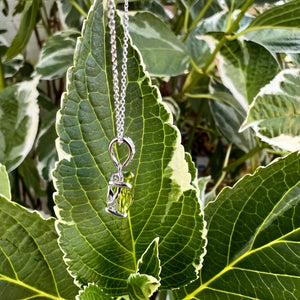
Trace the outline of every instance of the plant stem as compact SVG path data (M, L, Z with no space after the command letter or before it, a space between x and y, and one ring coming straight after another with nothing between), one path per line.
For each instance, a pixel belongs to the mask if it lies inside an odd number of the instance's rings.
M240 22L244 15L252 4L253 4L254 0L247 0L245 4L243 6L238 16L225 34L221 39L212 53L206 62L206 63L202 69L202 73L207 73L210 69L210 65L212 64L215 59L216 56L219 51L224 45L226 43L227 39L226 35L231 35L238 27ZM185 85L184 86L183 92L191 90L190 85L192 87L196 85L199 78L199 76L194 76L194 70L192 70L187 79L187 81ZM210 2L208 0L207 4ZM196 71L199 72L199 70Z
M188 31L183 38L183 40L185 40L189 32L191 32L194 28L195 27L196 27L198 23L202 18L205 14L211 4L214 0L208 0L205 5L200 12L197 17L192 23L188 29Z
M224 161L222 170L223 170L220 177L217 182L214 186L211 191L213 193L215 193L219 185L221 184L227 173L227 171L225 171L226 167L227 167L231 151L232 147L232 143L231 142L228 146L228 147Z
M254 0L248 0L243 6L238 16L232 24L227 32L228 35L231 35L238 27L241 20L251 5L253 4Z
M213 52L209 57L204 66L202 69L203 73L206 73L211 64L212 63L213 63L217 54L224 45L225 44L227 40L226 35L224 35L219 42Z
M193 70L194 70L198 73L200 74L204 74L203 73L202 69L199 68L194 60L191 58L190 60L191 66L192 64Z
M69 0L70 2L74 7L75 8L76 8L79 13L86 18L87 17L87 13L73 0Z
M189 13L189 9L188 7L185 11L184 23L184 27L183 27L185 35L187 34L188 30Z
M178 95L179 98L183 96L187 92L191 91L196 85L201 77L202 71L200 71L197 67L197 70L193 69L191 71L188 75L185 81L182 89Z
M228 166L224 168L223 167L223 171L228 171L226 172L233 170L237 167L242 164L248 159L250 159L254 155L262 150L262 148L258 145L252 149L248 152L246 153L234 162Z
M4 70L1 56L0 58L0 90L4 89L6 87L4 74Z

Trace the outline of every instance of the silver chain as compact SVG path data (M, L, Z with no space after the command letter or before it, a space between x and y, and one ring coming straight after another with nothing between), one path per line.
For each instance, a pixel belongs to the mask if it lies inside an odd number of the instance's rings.
M119 88L119 80L117 54L116 28L115 25L115 5L114 0L108 0L108 15L109 21L108 25L110 30L110 37L111 51L112 65L113 87L114 95L115 117L116 129L118 144L122 144L124 136L125 114L125 100L126 96L127 76L127 67L128 45L128 28L129 24L128 9L128 0L125 0L124 7L123 27L124 29L123 46L122 63L121 80L121 84Z

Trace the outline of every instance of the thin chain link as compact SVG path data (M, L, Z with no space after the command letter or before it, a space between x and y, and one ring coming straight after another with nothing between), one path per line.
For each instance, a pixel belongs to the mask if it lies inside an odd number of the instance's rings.
M125 0L124 7L123 27L124 29L123 46L122 63L121 80L121 84L119 88L119 80L117 54L116 27L115 29L115 5L114 0L108 0L108 15L109 21L108 25L110 30L110 37L111 51L112 65L113 87L114 95L115 117L116 128L117 134L118 143L121 144L123 143L124 134L125 116L125 100L126 96L127 76L127 67L128 45L128 26L129 21L128 12L128 0Z

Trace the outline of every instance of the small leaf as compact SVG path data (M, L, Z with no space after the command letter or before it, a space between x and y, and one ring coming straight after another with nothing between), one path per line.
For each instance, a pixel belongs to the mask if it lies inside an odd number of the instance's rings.
M187 50L183 43L178 39L166 24L153 14L146 12L136 13L136 14L130 18L129 26L129 30L134 46L135 44L141 53L146 66L146 70L151 74L155 76L169 76L180 75L188 68L189 58Z
M36 212L31 213L23 207L0 196L0 216L1 220L0 225L0 299L12 299L16 300L27 299L54 299L52 300L74 299L78 289L73 282L73 278L67 273L65 265L62 258L62 253L59 248L57 242L58 235L55 230L54 223L54 219L44 219Z
M204 177L200 177L198 181L198 185L199 189L201 192L201 200L203 204L203 208L204 207L206 206L205 195L205 191L208 183L211 179L211 176L208 176Z
M84 289L80 291L78 296L76 296L76 300L112 300L113 298L105 294L102 289L100 289L97 285L91 284L90 283L87 287L86 285Z
M39 78L35 77L32 81L25 81L21 83L10 86L0 91L0 162L6 166L8 172L9 172L16 168L24 159L32 148L37 133L39 118L39 109L37 102L38 93L37 88Z
M11 44L6 54L6 59L8 60L13 58L23 51L28 43L31 36L33 30L36 24L38 14L41 3L41 0L29 0L26 1L18 31Z
M51 80L64 77L68 68L72 65L75 46L77 37L79 36L79 32L70 30L68 31L63 31L55 34L47 39L43 46L40 59L36 67L36 73L41 75L41 79Z
M6 198L7 200L11 200L10 182L9 181L8 174L7 174L5 166L0 163L0 196Z
M295 0L294 1L290 1L279 6L275 6L267 10L253 20L249 27L240 33L244 35L244 37L250 40L263 45L271 51L274 52L300 53L300 0Z
M293 153L286 157L276 160L268 166L257 170L254 175L247 175L231 188L226 188L222 190L215 201L208 204L205 210L208 232L208 238L207 253L204 259L204 264L200 275L201 279L178 291L174 291L175 299L185 300L192 299L265 299L276 300L299 299L300 295L299 285L300 281L300 249L299 244L300 222L300 153Z
M250 107L247 118L242 127L243 130L249 127L253 128L258 136L264 141L274 146L290 151L300 150L300 99L299 101L300 89L299 85L300 77L300 69L293 69L289 70L285 70L280 73L266 86L261 90Z
M159 283L160 279L160 275L161 269L159 257L158 248L159 238L155 238L153 241L145 251L141 257L138 261L137 268L138 273L150 275L154 277L158 280Z
M128 283L128 293L131 300L148 300L151 295L157 290L160 285L156 278L155 277L143 274L132 274L129 276Z

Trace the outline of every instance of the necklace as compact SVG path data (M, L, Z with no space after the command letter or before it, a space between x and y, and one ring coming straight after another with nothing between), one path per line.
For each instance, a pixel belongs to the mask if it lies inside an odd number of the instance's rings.
M108 148L111 158L118 171L112 174L108 186L106 207L106 211L111 214L120 217L126 217L128 212L129 207L132 201L132 185L130 182L134 176L132 173L123 171L123 168L127 166L134 156L135 150L135 146L131 138L124 136L125 114L125 104L127 80L128 30L129 17L128 16L128 0L125 0L124 7L123 29L124 27L123 47L121 79L121 84L119 88L119 80L117 54L117 47L115 21L115 5L114 0L108 0L108 17L109 21L111 53L112 65L113 89L115 115L116 137L111 140ZM117 145L121 146L122 144L126 145L128 149L128 156L124 162L120 162L117 158L114 150Z

